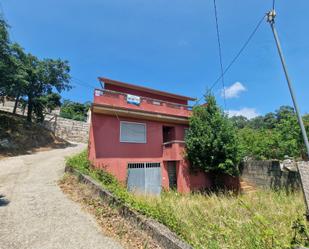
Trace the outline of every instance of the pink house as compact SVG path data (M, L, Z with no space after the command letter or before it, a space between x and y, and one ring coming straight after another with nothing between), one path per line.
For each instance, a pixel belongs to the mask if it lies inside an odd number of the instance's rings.
M186 193L195 190L206 188L210 186L210 181L207 175L203 173L190 173L189 165L184 156L185 148L184 139L188 123L188 119L191 114L191 109L188 105L188 101L193 101L193 98L174 94L104 78L99 78L103 88L95 90L92 108L89 145L89 158L95 167L103 168L114 175L122 182L127 185L129 190L150 193L158 193L163 189L176 189L180 192Z

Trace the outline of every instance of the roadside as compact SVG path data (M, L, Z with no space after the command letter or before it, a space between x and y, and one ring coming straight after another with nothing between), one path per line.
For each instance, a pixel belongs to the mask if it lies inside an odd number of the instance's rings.
M102 233L94 218L89 214L81 210L80 206L67 198L62 192L57 185L58 179L63 175L64 169L64 158L75 153L79 152L85 148L85 145L78 145L75 147L71 147L36 153L31 155L27 155L7 158L0 161L0 241L0 248L7 249L52 249L65 249L90 248L119 249L123 248L118 242L102 234Z
M120 242L125 248L156 249L162 248L148 235L139 228L134 227L129 221L121 216L117 210L112 208L99 198L95 198L93 191L88 185L78 182L77 177L72 175L67 174L59 181L59 185L63 192L71 199L76 202L80 203L84 209L95 217L103 232L103 233L120 241Z

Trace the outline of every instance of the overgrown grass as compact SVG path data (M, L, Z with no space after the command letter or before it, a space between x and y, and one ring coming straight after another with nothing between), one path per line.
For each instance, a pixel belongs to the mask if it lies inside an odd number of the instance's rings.
M165 192L159 197L136 196L130 193L112 176L102 170L93 169L87 159L87 152L82 153L68 159L67 164L90 176L101 183L103 186L112 192L122 201L141 213L157 220L166 225L195 248L209 248L214 249L229 248L246 249L291 248L291 243L307 245L308 241L307 230L303 214L305 213L304 203L300 192L291 193L281 192L274 192L270 190L261 190L253 194L236 196L224 194L203 195L199 194L182 195L175 192Z

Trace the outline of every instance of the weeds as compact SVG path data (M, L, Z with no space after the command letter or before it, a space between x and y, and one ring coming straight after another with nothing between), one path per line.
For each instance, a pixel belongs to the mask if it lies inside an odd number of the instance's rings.
M164 224L197 249L207 248L214 249L228 248L247 249L257 249L290 248L295 245L309 245L309 235L303 214L305 213L303 200L301 192L289 193L282 191L261 190L249 195L236 196L225 194L210 194L206 196L201 194L197 194L183 195L176 192L163 192L160 197L134 195L126 190L115 178L105 171L92 168L88 161L86 151L67 160L67 164L90 176L99 182L122 201L134 209L147 216L155 219Z

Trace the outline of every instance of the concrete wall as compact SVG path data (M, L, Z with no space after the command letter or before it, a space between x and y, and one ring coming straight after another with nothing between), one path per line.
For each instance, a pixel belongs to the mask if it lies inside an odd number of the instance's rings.
M241 178L246 181L254 185L259 187L263 187L275 189L285 188L292 189L297 189L301 187L299 173L296 171L282 171L280 167L280 161L257 161L251 160L246 162L242 165L241 174Z

